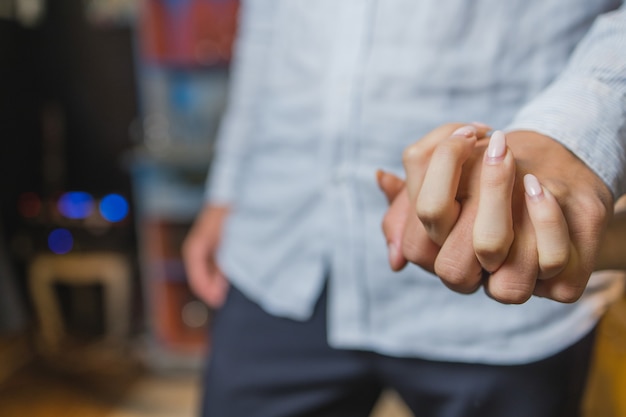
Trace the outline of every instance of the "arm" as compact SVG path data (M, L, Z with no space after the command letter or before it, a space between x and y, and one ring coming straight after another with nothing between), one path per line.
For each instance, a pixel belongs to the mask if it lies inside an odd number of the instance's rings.
M573 55L567 68L555 82L523 109L508 130L508 144L516 159L514 190L523 188L522 179L526 173L533 172L560 204L570 232L571 242L566 262L549 265L543 264L537 254L537 243L522 193L514 192L512 201L513 239L511 245L470 247L471 235L478 208L479 198L480 164L471 161L478 159L474 155L464 164L461 184L457 197L463 208L449 233L441 235L437 230L445 230L451 219L444 204L421 210L417 201L417 213L421 220L429 225L430 238L442 244L434 262L434 270L448 286L461 292L478 286L481 267L490 271L489 290L495 299L508 303L520 303L526 301L532 293L563 302L574 302L582 294L594 265L600 241L612 212L613 196L624 191L626 142L624 134L626 102L626 11L623 5L619 10L600 17ZM424 156L416 156L405 160L409 188L421 188L424 175L410 175L417 163L424 165ZM420 265L428 267L415 253L419 243L411 242L402 248L405 258ZM413 237L405 234L404 241Z
M455 194L448 194L447 200L435 201L420 194L414 206L420 218L425 224L431 242L443 242L430 263L419 257L424 245L424 237L406 228L402 237L403 256L408 260L434 271L448 287L459 292L472 292L482 284L493 298L504 303L523 303L533 294L564 302L574 302L582 293L593 268L600 240L612 211L610 204L599 198L596 192L605 188L599 179L578 159L553 140L543 137L537 140L531 136L530 140L516 142L522 146L515 149L509 140L497 146L492 139L490 146L478 141L473 151L466 159L439 158L440 151L432 152L427 161L421 160L426 153L416 143L405 160L407 175L407 189L437 189L440 175L434 176L428 175L434 166L443 166L452 171L462 166L461 179ZM561 194L550 192L559 203L569 229L569 243L559 257L548 256L537 239L529 213L528 201L524 197L522 180L527 172L542 172L544 176L557 179L554 183ZM514 177L512 193L497 207L502 211L508 205L511 218L506 220L508 227L506 234L475 231L486 225L492 224L495 208L486 216L483 201L492 189L507 189L510 175ZM431 224L451 224L449 205L459 204L463 207L456 218L452 217L453 227L448 231ZM505 164L509 177L484 174L490 171L497 172L497 164ZM489 279L485 281L485 269L489 274ZM427 171L421 174L414 167ZM514 154L516 163L511 163Z
M428 134L426 140L411 147L406 154L408 200L415 201L415 207L425 232L420 233L420 228L408 227L410 222L406 221L403 236L404 253L409 261L424 264L424 259L416 259L415 254L423 257L428 246L418 246L429 241L441 244L434 251L434 265L428 264L442 279L447 286L456 291L466 293L475 291L481 284L494 299L515 303L516 299L503 299L512 295L504 294L510 287L515 289L514 297L521 297L521 303L535 290L537 278L544 280L555 277L562 272L564 264L571 260L571 268L579 269L579 262L576 251L570 246L566 223L555 199L547 190L542 196L552 202L561 218L551 216L547 219L533 217L531 207L525 208L523 192L514 191L517 169L513 154L507 145L507 139L502 132L494 132L490 140L482 139L484 132L475 131L481 139L452 134L449 138L436 140L432 151L428 151L431 142L449 127L442 127ZM536 249L522 253L523 260L539 269L528 275L519 270L507 270L507 263L513 253L531 246ZM394 236L393 228L385 225L394 225L399 217L397 209L401 194L392 204L385 218L383 227L387 237ZM467 269L457 269L447 275L441 272L447 262L462 265ZM527 228L522 245L513 238L520 233L516 221ZM541 224L536 234L532 227ZM427 155L427 163L421 160ZM386 184L379 181L382 189ZM472 234L467 239L463 234Z
M626 137L624 133L626 122L626 44L626 3L617 10L598 17L588 33L579 44L573 53L567 66L554 82L521 110L507 130L512 131L531 131L554 139L577 156L582 161L607 185L614 196L622 195L626 190L626 161L624 157L626 149ZM511 145L518 138L510 137Z
M197 217L183 244L182 251L189 286L198 298L213 308L219 308L224 302L228 286L227 280L217 263L216 256L221 239L222 227L229 210L227 206L207 205Z
M220 247L223 225L231 209L236 203L236 194L238 179L250 147L247 142L250 137L250 121L256 108L259 95L254 92L260 85L258 78L263 72L261 68L265 61L266 39L270 29L267 19L263 19L263 11L245 3L241 8L237 42L232 65L228 106L221 122L210 172L206 184L206 204L194 223L183 244L182 251L190 287L199 298L214 308L220 307L224 301L228 286L226 278L219 267L216 257Z
M508 250L513 238L511 206L506 204L512 199L515 171L512 167L513 155L506 145L505 135L494 134L483 158L480 180L480 191L479 204L473 229L474 247L480 248L493 247ZM532 174L526 174L523 179L524 195L529 220L534 230L541 273L538 279L549 279L554 272L551 268L564 264L571 255L571 246L567 222L559 204L554 195ZM619 269L626 270L626 197L622 197L615 206L615 213L604 236L601 241L595 270ZM385 218L384 229L387 236L394 236L394 229L402 229L405 223L396 221L402 218L395 211L403 212L400 206L409 200L402 195L407 193L406 183L392 174L379 171L377 178L379 186L386 196L391 206ZM439 189L441 194L456 195L458 186L456 182L445 181L446 177L458 170L467 160L460 158L448 160L439 171L443 175L427 177L422 188ZM452 198L440 204L453 205L457 203ZM484 265L490 263L488 258L479 260ZM490 283L486 283L485 289L489 292ZM476 251L480 259L480 250Z

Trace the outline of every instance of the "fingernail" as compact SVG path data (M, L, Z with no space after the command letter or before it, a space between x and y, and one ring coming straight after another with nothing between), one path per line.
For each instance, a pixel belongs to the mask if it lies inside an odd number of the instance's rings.
M389 260L391 265L395 265L397 259L399 254L399 249L395 243L391 242L388 245L388 250Z
M533 199L539 199L543 197L543 189L539 181L534 175L530 174L526 174L524 177L524 183L525 191L528 196Z
M498 161L504 157L506 150L506 139L504 133L500 131L495 131L492 135L490 139L487 151L487 158L496 161Z
M451 136L456 136L471 137L475 135L476 135L477 131L476 127L471 125L467 125L462 127L461 127L454 131Z

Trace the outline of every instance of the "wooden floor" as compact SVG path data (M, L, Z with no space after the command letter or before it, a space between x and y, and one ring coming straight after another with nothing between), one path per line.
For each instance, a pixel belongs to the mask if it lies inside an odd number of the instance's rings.
M613 305L604 318L600 326L593 364L584 405L585 417L626 417L626 297L623 297L620 301Z
M167 417L188 417L195 416L198 388L198 382L195 375L154 375L139 369L113 369L72 373L55 369L48 364L33 363L14 375L0 390L0 416L5 417Z
M32 364L16 374L0 388L0 416L5 417L197 417L199 385L197 376L192 374L169 375L165 374L154 374L143 371L123 372L93 374L69 375L41 364ZM392 392L385 394L373 412L372 417L408 417L412 416Z
M200 383L197 373L159 373L149 372L136 361L127 356L118 356L92 352L90 358L81 358L79 351L52 361L35 359L0 384L0 417L196 417ZM626 417L626 300L622 300L610 310L602 323L587 395L584 400L586 417ZM372 417L410 417L411 415L393 393L387 393L374 411Z

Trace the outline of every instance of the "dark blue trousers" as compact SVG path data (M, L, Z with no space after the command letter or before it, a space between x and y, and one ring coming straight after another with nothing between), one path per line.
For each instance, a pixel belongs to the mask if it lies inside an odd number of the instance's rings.
M550 358L526 365L500 366L429 361L411 358L395 358L364 351L332 349L326 343L326 296L321 296L311 320L301 322L272 316L266 313L232 286L225 305L216 315L211 337L211 353L203 380L202 417L367 417L383 389L390 388L396 390L417 417L577 417L586 379L594 338L594 331L572 347Z

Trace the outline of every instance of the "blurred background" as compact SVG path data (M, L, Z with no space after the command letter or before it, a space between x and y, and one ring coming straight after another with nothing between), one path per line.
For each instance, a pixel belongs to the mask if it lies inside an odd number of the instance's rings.
M236 0L0 0L0 371L0 416L110 415L117 407L128 415L193 415L196 404L198 377L204 355L210 344L208 333L212 312L189 293L180 256L180 243L202 203L204 183L218 120L225 104L231 46L235 34L238 5Z
M211 160L213 140L226 99L231 46L236 33L238 4L237 0L0 0L0 416L192 416L196 413L203 359L211 344L210 327L213 312L195 298L188 289L179 247L203 200L205 176ZM626 416L626 307L618 303L603 322L586 405L589 416ZM398 417L409 415L391 392L373 413L378 416Z

